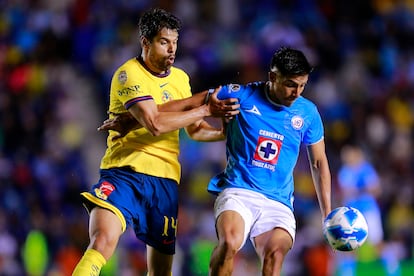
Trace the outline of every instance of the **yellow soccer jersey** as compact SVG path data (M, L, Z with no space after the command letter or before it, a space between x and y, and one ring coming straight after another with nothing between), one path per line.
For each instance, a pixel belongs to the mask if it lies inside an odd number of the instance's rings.
M110 130L107 140L107 148L104 156L101 161L101 169L105 169L117 167L129 167L138 172L154 176L173 179L179 182L181 174L181 168L178 160L179 150L179 130L156 136L152 136L145 128L141 128L128 133L125 137L112 141L112 137L118 133ZM170 73L163 75L157 75L149 71L139 59L134 58L129 60L117 69L112 78L110 93L110 100L109 111L115 113L127 112L127 110L130 106L139 101L154 100L156 104L161 104L176 99L180 99L192 96L188 75L180 69L171 66Z

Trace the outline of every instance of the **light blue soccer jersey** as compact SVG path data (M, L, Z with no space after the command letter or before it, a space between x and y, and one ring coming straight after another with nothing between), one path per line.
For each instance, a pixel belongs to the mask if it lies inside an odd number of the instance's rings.
M307 145L316 143L323 139L324 132L321 118L315 104L301 96L289 107L277 105L268 98L264 81L243 85L234 84L223 86L218 95L219 99L232 98L237 98L240 104L240 112L229 124L227 128L227 140L226 145L227 165L224 171L213 178L208 185L208 191L215 195L225 188L242 188L258 192L273 200L278 201L293 209L294 192L293 171L297 161L301 143Z

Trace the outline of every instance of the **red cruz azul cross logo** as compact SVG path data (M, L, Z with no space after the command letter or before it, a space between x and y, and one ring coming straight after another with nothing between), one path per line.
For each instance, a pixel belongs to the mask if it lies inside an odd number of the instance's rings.
M273 165L276 164L279 156L281 147L282 145L282 141L278 140L276 140L264 137L259 137L255 152L254 157L255 160L265 162Z

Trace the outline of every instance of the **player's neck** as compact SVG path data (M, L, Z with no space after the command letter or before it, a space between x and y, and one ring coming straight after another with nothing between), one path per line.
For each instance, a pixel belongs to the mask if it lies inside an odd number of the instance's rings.
M266 82L265 87L265 93L268 100L273 104L279 107L283 107L283 106L279 101L270 91L270 83L268 82Z
M137 58L136 58L141 64L145 69L153 75L159 77L164 77L169 75L170 71L171 70L161 71L163 72L158 72L152 69L151 66L152 68L151 64L144 59L143 56L137 56Z

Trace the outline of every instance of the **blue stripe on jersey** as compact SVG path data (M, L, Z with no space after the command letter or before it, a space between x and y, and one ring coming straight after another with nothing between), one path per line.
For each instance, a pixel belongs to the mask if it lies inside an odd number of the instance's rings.
M315 143L323 139L323 128L322 121L315 105L307 99L300 97L289 107L277 105L270 101L265 94L265 82L258 82L245 85L231 85L223 86L218 95L219 99L230 98L238 98L240 105L240 113L228 124L226 145L227 165L225 170L210 181L208 190L213 193L217 193L227 187L235 187L249 189L263 194L269 198L283 203L293 210L294 190L293 173L302 143L307 145Z
M147 100L153 100L153 97L149 95L147 96L139 97L132 99L128 101L124 104L125 109L128 109L133 105L138 102L144 101Z

